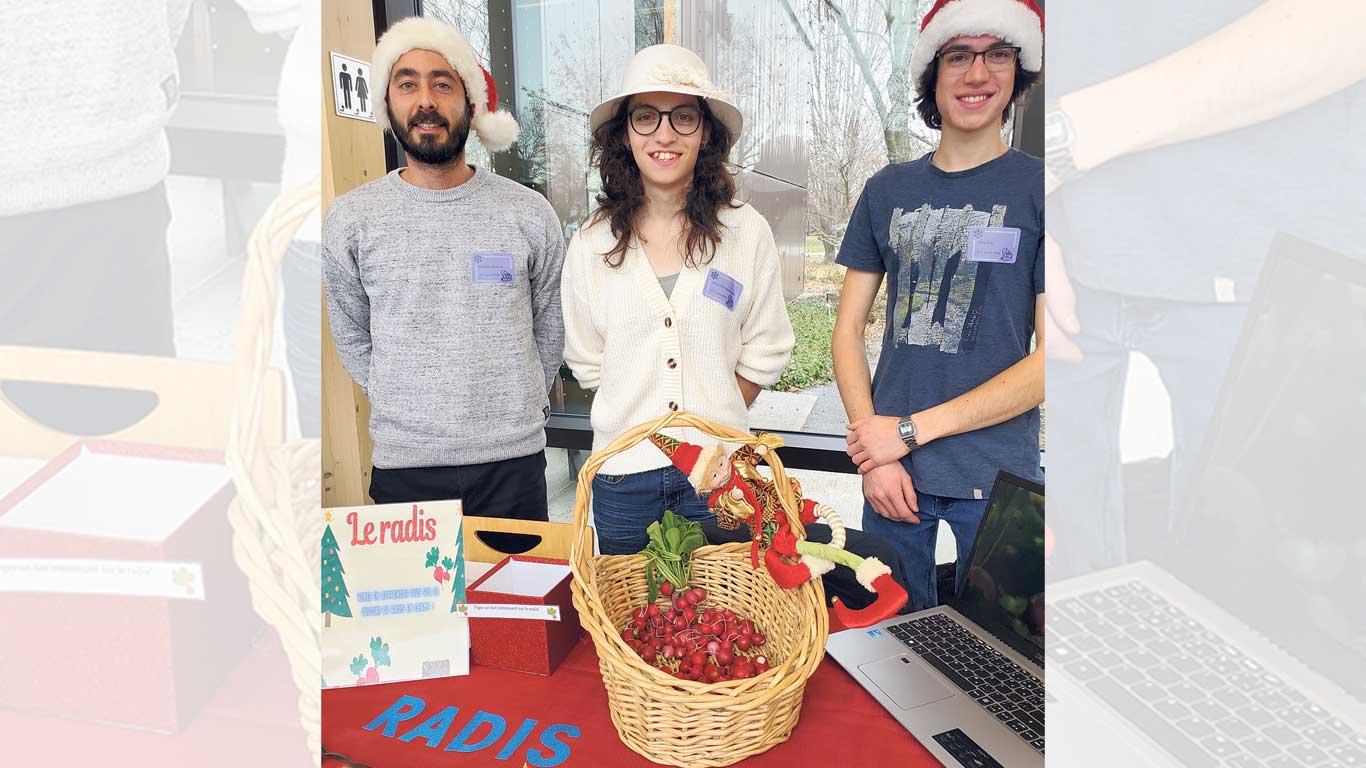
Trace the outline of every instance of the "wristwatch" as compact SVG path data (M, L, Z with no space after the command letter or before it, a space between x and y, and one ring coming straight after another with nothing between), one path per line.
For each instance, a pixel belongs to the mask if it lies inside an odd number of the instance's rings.
M910 416L906 416L901 419L898 425L898 432L900 437L910 450L915 450L920 446L916 439L916 426Z
M1045 106L1044 130L1045 128L1045 164L1059 181L1065 183L1081 177L1085 173L1076 167L1072 152L1075 135L1069 116L1061 109L1059 101L1049 101Z

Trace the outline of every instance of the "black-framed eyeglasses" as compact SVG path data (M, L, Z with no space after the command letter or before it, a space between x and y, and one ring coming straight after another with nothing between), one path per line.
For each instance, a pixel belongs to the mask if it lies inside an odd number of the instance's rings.
M988 70L997 72L1013 68L1016 64L1021 48L1012 46L991 47L983 51L959 50L945 51L937 54L940 68L951 74L960 74L970 69L977 57L981 56Z
M639 135L646 136L653 134L659 127L666 115L674 132L685 137L698 131L702 123L702 112L697 106L682 106L669 110L661 110L644 104L631 109L628 115L628 121L633 131Z

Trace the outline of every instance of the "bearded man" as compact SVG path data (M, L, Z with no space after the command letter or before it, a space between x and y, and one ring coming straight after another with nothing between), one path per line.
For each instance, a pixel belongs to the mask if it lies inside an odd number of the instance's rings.
M460 498L468 515L547 520L544 424L549 412L548 392L561 364L564 337L559 289L565 243L558 218L546 199L522 185L466 163L465 146L471 128L489 152L505 150L517 137L517 124L507 112L498 112L495 84L464 37L449 25L427 18L407 18L393 25L377 43L372 69L381 128L390 130L405 152L407 165L335 199L323 221L323 275L331 330L344 367L370 398L373 447L370 495L378 504Z

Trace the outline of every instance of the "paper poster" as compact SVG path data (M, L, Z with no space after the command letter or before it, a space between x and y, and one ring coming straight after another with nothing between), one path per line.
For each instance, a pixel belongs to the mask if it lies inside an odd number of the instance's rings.
M324 526L321 541L321 592L323 663L323 687L339 687L468 674L469 658L468 619L455 607L465 602L465 580L460 501L428 502L324 509Z
M330 52L332 69L332 84L336 114L343 117L374 122L374 94L375 84L369 63L345 56L335 52ZM380 87L388 87L385 83Z

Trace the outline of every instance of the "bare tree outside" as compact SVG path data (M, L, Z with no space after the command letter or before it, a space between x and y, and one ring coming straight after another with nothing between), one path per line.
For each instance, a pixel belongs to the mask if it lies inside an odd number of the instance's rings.
M833 257L864 181L888 160L880 124L871 118L866 89L849 85L858 82L857 64L845 52L846 42L842 36L819 34L812 41L813 71L820 74L813 78L809 101L808 142L810 164L808 229L811 235L818 238L827 256Z
M637 50L665 42L665 15L667 11L664 0L644 0L637 5L635 16L635 42Z
M919 0L780 0L789 22L812 59L813 76L809 98L806 139L810 162L808 218L808 234L819 246L821 258L812 266L820 270L822 261L832 261L865 180L884 165L915 160L937 144L937 132L924 125L914 110L914 86L908 75L910 58L917 40L920 19L931 3ZM834 279L838 290L837 275L813 274L816 289Z
M780 0L792 24L802 31L801 37L809 52L816 57L816 70L824 78L830 66L844 71L836 82L849 90L863 92L865 106L881 128L887 163L898 163L915 159L937 143L935 132L923 125L914 114L914 86L909 77L909 63L917 41L920 20L932 3L927 0L808 0L799 5L793 0Z

